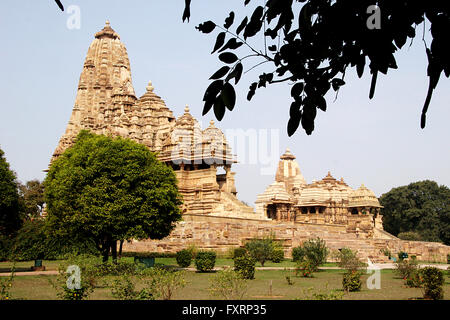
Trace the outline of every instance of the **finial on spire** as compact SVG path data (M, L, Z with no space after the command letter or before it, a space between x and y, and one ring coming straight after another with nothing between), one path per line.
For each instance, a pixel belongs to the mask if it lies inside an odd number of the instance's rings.
M108 27L110 27L110 21L108 20L107 19L105 25Z
M210 126L213 127L214 127L215 122L213 121L215 120L210 120Z
M153 92L154 88L152 85L152 81L149 81L149 82L146 88L147 91Z
M190 109L189 111L189 107L190 106L186 105L184 111L186 112L184 113L189 113Z
M286 153L291 153L290 149L288 148L286 148Z

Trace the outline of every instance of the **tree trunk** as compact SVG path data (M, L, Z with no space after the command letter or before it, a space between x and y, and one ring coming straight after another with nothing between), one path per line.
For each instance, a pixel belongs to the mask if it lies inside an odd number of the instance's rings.
M110 243L112 258L113 263L117 263L117 242L116 240L112 240Z
M125 240L120 240L119 251L118 256L120 260L122 256L122 249L124 241Z

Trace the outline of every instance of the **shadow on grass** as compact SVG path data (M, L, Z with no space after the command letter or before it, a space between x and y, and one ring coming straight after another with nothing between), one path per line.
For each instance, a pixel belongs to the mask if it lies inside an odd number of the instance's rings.
M32 272L31 266L29 267L15 267L15 272ZM10 273L12 270L11 266L6 268L0 268L0 273Z

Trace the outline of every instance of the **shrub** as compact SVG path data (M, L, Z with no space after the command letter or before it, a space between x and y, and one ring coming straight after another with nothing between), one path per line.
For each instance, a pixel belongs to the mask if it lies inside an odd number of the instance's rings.
M179 289L185 287L186 283L184 271L174 271L163 268L154 267L146 269L142 272L143 277L149 277L150 279L144 281L147 292L151 293L155 298L159 298L163 300L171 300L175 292Z
M450 264L450 254L447 254L447 264Z
M140 266L134 262L129 262L118 260L117 262L99 263L95 265L97 272L97 276L109 276L134 275L137 273Z
M242 256L236 257L234 260L234 269L237 273L238 271L244 279L254 279L255 269L255 264L256 264L255 260L248 255L244 255Z
M394 272L399 276L406 281L407 279L412 277L412 276L418 269L418 265L416 260L410 259L412 260L403 260L396 263L396 268Z
M328 290L328 283L326 283L326 286L324 290L320 290L320 289L316 291L313 287L311 287L307 289L303 289L303 292L306 300L342 300L342 299L345 294L346 293L341 291L335 290Z
M239 248L241 247L233 249L232 259L236 259L235 258L244 256L248 254L247 250L244 248Z
M253 259L261 263L262 266L264 266L265 261L270 259L272 255L274 248L274 242L272 238L268 237L267 238L257 239L253 239L246 243L245 247Z
M185 250L178 251L176 256L176 260L178 265L183 268L186 268L190 266L192 259L192 253L190 250L184 249Z
M407 231L409 232L402 232L397 235L398 238L403 240L412 241L421 241L422 239L422 237L419 233L411 231Z
M335 254L335 258L337 259L337 265L342 268L348 271L357 271L365 267L365 263L361 262L360 260L357 256L356 252L348 248L343 248Z
M195 260L195 264L198 271L203 272L207 272L213 270L215 263L216 257L216 253L212 251L199 251L196 256Z
M423 285L424 297L425 299L440 300L444 298L443 286L445 281L444 276L442 271L435 267L425 267L420 272L423 279Z
M423 283L423 279L420 268L411 274L410 275L406 280L406 286L415 288L419 288L422 287Z
M351 292L360 291L362 284L361 277L361 273L358 271L352 271L344 273L343 280L342 279L343 290L346 292Z
M319 238L311 239L303 243L302 246L304 254L303 257L303 261L307 261L314 272L318 270L318 268L321 264L325 263L327 258L328 252L325 241L324 241Z
M9 300L11 299L10 290L11 290L15 274L14 269L15 269L14 265L11 271L11 275L8 277L0 277L0 301L3 300Z
M149 292L147 288L144 288L138 291L136 290L136 286L134 281L127 275L118 278L114 280L111 284L111 291L112 295L115 299L122 300L154 300L153 295Z
M305 255L304 248L301 246L297 246L299 247L294 247L292 250L292 261L295 262L301 261L303 260Z
M281 263L284 259L284 251L281 249L274 249L271 256L271 261L275 263Z
M245 280L240 272L236 272L229 268L219 271L210 281L209 291L211 295L216 296L222 298L226 300L241 300L244 296L248 289L248 285L247 280Z
M298 263L296 269L296 275L299 276L299 275L303 277L313 277L313 272L315 272L314 265L310 260L307 259L299 262Z

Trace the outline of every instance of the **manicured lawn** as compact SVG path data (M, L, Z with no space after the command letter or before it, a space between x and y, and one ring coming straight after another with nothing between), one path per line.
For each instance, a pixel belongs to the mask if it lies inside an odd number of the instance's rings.
M314 288L314 290L324 290L328 285L328 290L334 289L341 290L342 286L342 270L322 270L314 274L314 278L308 278L296 277L288 271L282 270L256 270L255 279L249 281L249 288L245 299L253 300L262 299L284 299L289 300L306 298L312 295L307 293L308 288ZM404 299L415 299L423 297L421 289L404 287L403 280L395 275L392 270L381 270L381 290L368 290L366 284L366 280L369 275L362 275L363 286L360 292L349 293L344 296L344 300L361 299L389 300ZM16 276L11 292L13 298L30 300L45 299L57 299L56 292L49 282L55 276ZM208 290L211 279L216 273L199 273L189 270L186 274L187 286L176 292L174 299L190 299L195 300L218 299L211 296ZM109 287L96 288L90 299L113 299ZM450 279L447 274L444 289L445 299L450 299ZM290 273L295 284L289 286L285 278ZM172 262L166 259L156 259L157 263ZM272 292L269 296L270 284L272 285Z

